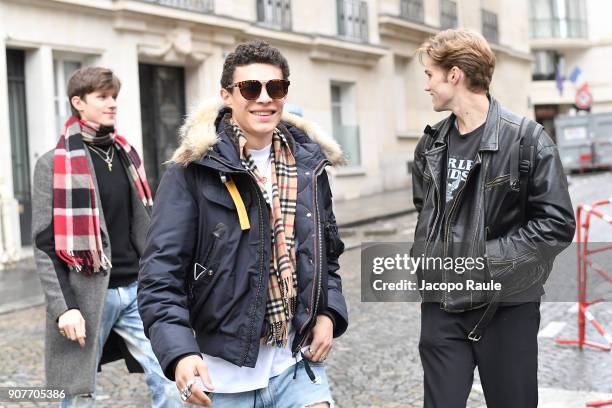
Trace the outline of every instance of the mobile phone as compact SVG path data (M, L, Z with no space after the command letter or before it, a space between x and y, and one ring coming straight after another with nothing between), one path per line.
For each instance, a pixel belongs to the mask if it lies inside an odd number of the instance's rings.
M207 396L211 396L209 395L212 394L205 385L204 385L200 376L196 375L194 379L194 384L198 386Z

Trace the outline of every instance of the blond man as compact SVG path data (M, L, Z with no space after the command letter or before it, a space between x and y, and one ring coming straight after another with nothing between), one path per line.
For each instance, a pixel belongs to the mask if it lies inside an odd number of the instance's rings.
M442 31L422 45L418 51L426 76L425 91L431 95L434 111L451 111L448 117L435 125L427 127L416 149L413 170L414 203L419 213L412 255L458 260L467 267L418 270L419 282L454 284L455 290L422 290L423 296L419 350L424 370L424 406L442 408L465 407L472 386L474 369L478 368L487 406L496 408L537 407L537 335L540 321L539 302L555 256L572 241L575 225L567 184L556 147L541 126L502 107L488 92L495 66L495 57L485 39L476 32L461 29Z

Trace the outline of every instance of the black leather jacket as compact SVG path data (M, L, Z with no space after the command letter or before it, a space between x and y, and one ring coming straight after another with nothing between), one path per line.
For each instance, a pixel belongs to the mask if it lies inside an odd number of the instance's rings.
M415 234L415 243L412 249L412 256L441 257L482 257L485 267L458 273L453 270L419 270L417 274L420 280L464 284L464 290L423 292L423 301L440 302L442 310L458 312L484 307L491 299L493 292L489 290L467 290L466 281L487 282L493 281L502 283L502 300L519 299L522 292L543 293L542 286L551 271L553 260L572 240L575 229L575 221L567 183L555 144L544 131L537 140L535 157L528 185L525 218L521 219L519 190L510 182L511 166L519 166L509 158L512 146L519 142L519 129L521 117L503 108L494 98L490 97L490 105L482 139L475 162L462 189L456 195L451 208L445 218L441 186L445 181L447 153L447 136L455 118L451 115L431 128L420 140L416 148L412 171L414 204L419 214Z

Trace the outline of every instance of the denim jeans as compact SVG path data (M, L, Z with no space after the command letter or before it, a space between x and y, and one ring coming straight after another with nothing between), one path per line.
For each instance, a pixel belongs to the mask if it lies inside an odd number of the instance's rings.
M184 407L174 382L166 379L152 350L149 340L145 337L143 325L137 306L137 281L128 286L108 289L106 296L101 325L98 337L98 350L97 361L100 361L104 344L112 329L123 338L129 351L144 369L146 383L150 390L152 399L151 406L155 408ZM78 395L63 400L59 407L65 408L72 407L85 408L93 407L95 402L95 394L92 396ZM143 392L139 388L136 392Z
M308 362L316 377L314 384L305 371L304 362L300 361L297 366L292 366L277 376L271 378L267 387L262 389L238 393L210 393L214 408L296 408L307 407L320 403L328 403L330 407L334 408L324 364ZM292 377L297 373L296 380Z

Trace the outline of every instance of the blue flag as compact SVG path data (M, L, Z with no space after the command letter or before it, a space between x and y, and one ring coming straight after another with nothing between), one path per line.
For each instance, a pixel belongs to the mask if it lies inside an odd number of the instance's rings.
M563 66L563 62L561 61L560 60L556 66L555 73L556 86L559 91L560 95L563 95L563 85L564 79L562 75Z

